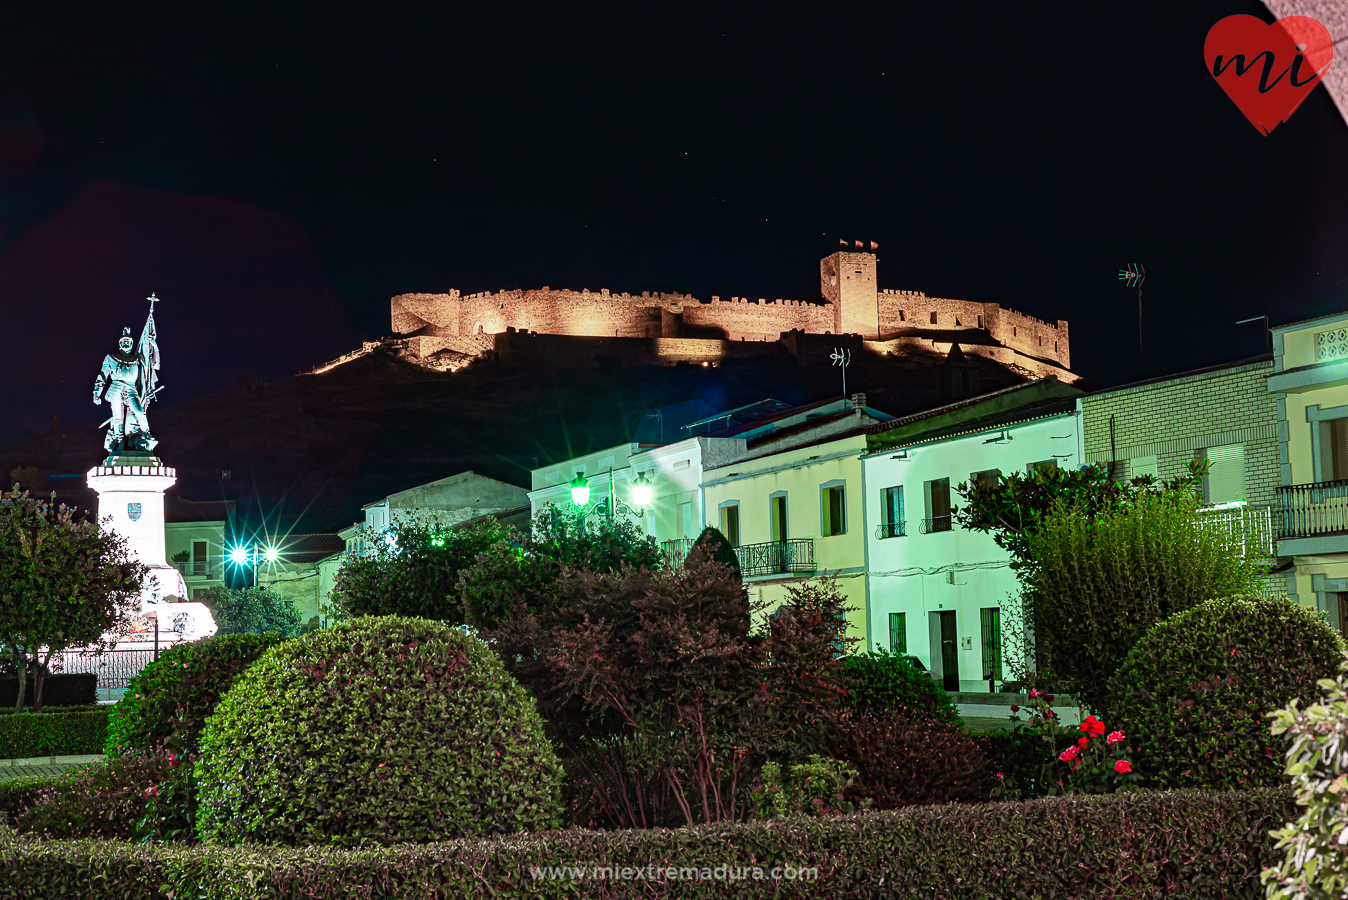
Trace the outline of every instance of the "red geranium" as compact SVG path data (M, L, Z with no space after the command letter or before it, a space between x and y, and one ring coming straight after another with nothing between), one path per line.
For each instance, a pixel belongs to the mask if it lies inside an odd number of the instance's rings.
M1120 760L1115 763L1114 769L1118 774L1127 774L1132 772L1130 763L1126 760Z

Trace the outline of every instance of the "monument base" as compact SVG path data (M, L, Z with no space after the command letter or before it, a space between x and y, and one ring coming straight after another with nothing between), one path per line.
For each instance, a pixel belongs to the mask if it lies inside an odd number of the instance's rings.
M87 473L87 483L99 496L98 519L127 540L131 554L149 567L150 575L142 595L142 603L159 603L174 599L188 600L187 588L180 572L166 562L164 519L164 492L176 482L176 470L163 466L161 460L149 453L115 453Z

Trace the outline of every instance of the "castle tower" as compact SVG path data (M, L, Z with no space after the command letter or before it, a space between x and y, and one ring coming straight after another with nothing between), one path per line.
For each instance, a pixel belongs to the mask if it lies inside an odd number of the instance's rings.
M879 339L878 292L876 274L877 257L871 253L838 252L821 260L821 293L833 308L836 334L860 334L863 338Z

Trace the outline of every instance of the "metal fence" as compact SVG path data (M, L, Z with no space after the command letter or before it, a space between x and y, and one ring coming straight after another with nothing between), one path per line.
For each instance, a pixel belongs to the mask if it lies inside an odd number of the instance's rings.
M77 674L92 673L98 676L97 689L104 690L125 688L132 677L157 658L157 655L180 641L162 640L157 650L151 643L129 645L98 653L77 649L71 649L53 654L48 667L53 674Z
M661 549L663 553L666 567L671 569L676 568L682 564L695 543L695 539L690 538L664 540L661 544Z
M1275 556L1275 542L1273 509L1266 506L1235 506L1200 510L1200 521L1224 534L1241 555L1265 558Z
M1278 537L1282 539L1332 534L1348 532L1348 480L1333 481L1280 487L1278 491L1279 500Z
M742 545L736 549L742 574L746 577L790 573L807 573L815 571L812 539L789 539L791 540Z

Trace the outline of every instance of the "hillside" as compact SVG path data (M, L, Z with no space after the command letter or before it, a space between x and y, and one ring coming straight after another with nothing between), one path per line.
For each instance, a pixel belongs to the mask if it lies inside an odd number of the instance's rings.
M379 351L319 375L301 375L266 384L249 384L149 412L162 459L178 470L177 494L195 500L234 499L250 524L309 532L337 530L361 518L360 507L394 492L468 469L526 486L530 468L633 439L648 409L699 399L712 409L728 409L770 396L795 404L841 394L840 372L823 361L804 366L784 350L775 355L712 366L603 366L561 370L497 359L480 360L456 373L431 372ZM81 476L102 458L102 433L92 428L66 428L40 433L0 451L0 474L19 466L36 467L61 500L89 509L96 499ZM848 391L866 391L872 405L900 415L949 401L948 377L938 356L883 357L859 351L848 369ZM981 359L981 390L990 391L1025 380L1024 374ZM678 439L677 422L665 420L665 440Z

